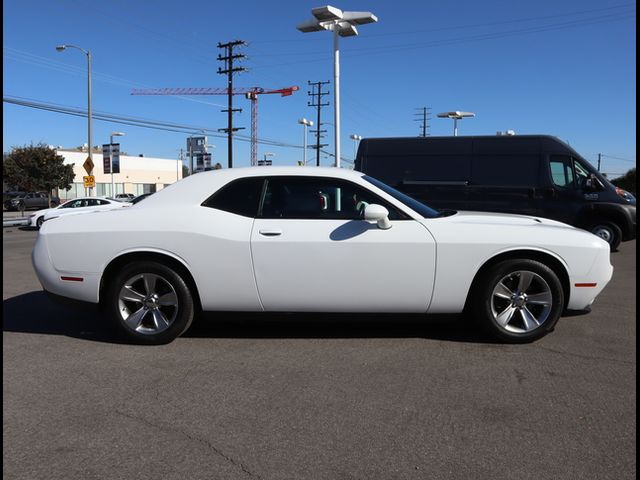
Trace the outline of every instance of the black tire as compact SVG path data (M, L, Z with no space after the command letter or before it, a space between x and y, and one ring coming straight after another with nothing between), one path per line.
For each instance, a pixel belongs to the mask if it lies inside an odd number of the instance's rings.
M36 221L36 227L40 229L44 221L44 215L41 215Z
M188 286L180 274L171 268L153 261L141 261L126 265L110 282L106 297L106 311L126 339L135 343L149 345L157 345L169 343L185 332L192 323L195 311L193 297ZM123 299L123 295L129 298Z
M614 222L601 221L603 222L595 222L587 229L592 233L602 238L609 243L611 252L617 251L622 239L622 231Z
M554 271L544 264L537 261L525 259L511 259L496 264L475 281L468 313L472 315L492 338L507 343L527 343L540 338L553 330L564 309L564 295L561 283Z

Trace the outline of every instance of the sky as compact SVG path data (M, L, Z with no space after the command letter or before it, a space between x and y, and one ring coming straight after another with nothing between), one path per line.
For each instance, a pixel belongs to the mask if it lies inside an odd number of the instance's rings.
M92 52L93 145L108 143L111 132L123 132L120 149L130 154L177 159L189 136L207 131L214 162L227 166L227 139L218 129L227 128L226 96L133 96L133 88L226 87L226 76L218 74L219 43L242 40L248 43L235 51L247 56L236 64L249 70L234 75L234 87L275 89L300 86L292 96L260 95L258 102L258 159L268 158L276 165L295 165L303 156L304 127L297 122L302 117L315 120L317 110L309 105L308 82L331 81L321 114L326 134L322 165L333 165L333 48L331 32L300 33L295 26L312 17L311 10L321 4L298 0L271 2L246 0L241 2L138 0L7 0L3 1L3 151L35 142L70 148L87 143L87 118L9 103L7 99L81 110L87 107L87 56L77 49L56 52L55 45L70 44ZM423 106L430 108L429 135L453 135L453 120L436 117L437 113L456 110L472 112L477 116L459 121L459 135L495 135L497 131L513 130L518 134L551 134L567 142L595 166L601 155L601 170L613 178L636 166L636 43L635 2L583 0L488 1L462 0L456 2L345 0L332 5L347 11L372 11L380 21L358 27L359 35L340 39L341 154L346 166L353 158L356 144L351 135L366 137L418 136L421 132L417 114ZM234 143L233 166L250 165L250 101L237 94L233 106L243 110L234 116L234 126L243 127ZM165 130L131 125L131 117L161 124ZM105 115L128 119L125 124L103 121ZM308 160L315 160L315 152L309 151Z

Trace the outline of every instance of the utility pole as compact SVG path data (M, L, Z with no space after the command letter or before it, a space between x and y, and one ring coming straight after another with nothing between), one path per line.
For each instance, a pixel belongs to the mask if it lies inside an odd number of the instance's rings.
M420 117L413 120L416 121L420 121L423 123L420 125L421 131L421 137L425 137L429 135L428 131L429 127L428 121L430 120L430 113L431 107L423 107L415 109L420 111L413 115Z
M242 112L242 109L233 109L233 73L245 71L248 69L241 67L233 67L234 60L240 60L245 58L246 56L242 54L233 54L234 47L245 46L246 42L239 40L223 44L218 42L217 48L226 50L223 57L220 53L216 59L224 62L224 69L218 68L218 74L227 74L227 79L228 109L221 111L228 113L228 128L218 130L228 134L228 168L233 168L233 152L232 141L233 133L243 128L233 128L233 112Z
M598 153L598 160L597 169L600 173L601 164L601 160L602 154L600 153Z
M316 166L320 166L320 149L328 144L321 144L320 139L325 136L321 134L327 131L321 129L321 107L329 105L329 102L322 103L322 96L330 94L328 91L324 92L322 90L322 86L331 82L325 81L314 82L308 81L308 85L313 89L307 95L312 97L312 101L308 101L308 106L317 107L317 113L316 130L310 130L311 132L316 134L316 144L314 148L316 149ZM317 86L317 92L315 91Z

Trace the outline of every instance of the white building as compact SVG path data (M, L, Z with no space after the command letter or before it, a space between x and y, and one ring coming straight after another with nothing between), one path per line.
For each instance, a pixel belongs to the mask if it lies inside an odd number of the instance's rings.
M182 162L178 160L160 158L120 155L120 173L113 174L114 191L112 191L112 174L104 174L103 159L102 153L93 153L92 157L94 165L93 173L96 183L96 196L110 196L120 193L131 193L137 196L143 193L155 192L182 178ZM82 178L88 174L82 166L88 157L87 151L73 151L57 149L57 153L65 158L64 164L74 164L75 179L71 189L67 191L61 189L58 194L62 201L87 195Z

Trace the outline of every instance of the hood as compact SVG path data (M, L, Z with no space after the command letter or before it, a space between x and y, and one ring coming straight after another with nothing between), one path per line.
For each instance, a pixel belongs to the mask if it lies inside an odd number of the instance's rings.
M571 229L576 228L567 224L553 220L544 218L523 215L487 212L465 211L458 211L456 214L449 217L445 217L449 222L453 223L485 225L518 225L523 226L540 225L553 226Z

